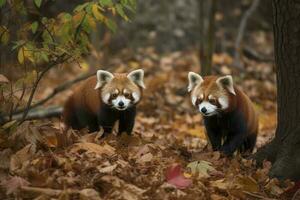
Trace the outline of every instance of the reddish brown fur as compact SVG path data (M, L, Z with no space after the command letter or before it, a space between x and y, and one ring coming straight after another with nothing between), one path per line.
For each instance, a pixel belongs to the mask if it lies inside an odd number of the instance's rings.
M228 97L228 108L224 110L220 110L218 115L214 117L204 117L205 126L210 136L210 140L213 139L212 141L214 150L220 150L230 155L236 148L240 148L241 140L244 140L246 147L242 151L248 150L252 151L255 144L257 132L258 132L258 118L251 101L238 87L234 86L235 95L230 93L228 89L222 86L218 85L216 81L221 77L215 76L208 76L203 78L203 82L199 85L195 86L191 93L192 96L196 96L199 100L196 101L196 106L203 101L209 101L208 95L212 95L215 99L215 105L219 108L221 108L220 102L218 100L219 97ZM220 148L217 137L224 137L219 134L223 131L219 129L228 129L231 135L229 137L234 139L227 140L224 145ZM226 125L229 121L231 128ZM203 99L200 98L201 94L203 94ZM220 123L220 120L225 121ZM230 123L231 120L234 123Z
M74 115L75 110L83 108L87 110L89 112L96 115L102 104L102 101L100 95L100 90L95 90L94 88L97 82L97 80L95 76L89 78L83 83L78 87L77 87L73 93L68 99L64 106L63 115L63 120L68 129L69 125L70 127L72 115Z
M114 74L114 79L111 80L111 82L96 90L94 89L97 82L96 76L91 77L86 80L78 87L74 90L73 94L69 97L64 106L64 110L62 116L67 130L71 126L76 129L82 128L78 124L81 120L78 121L79 111L83 111L93 118L97 118L99 111L103 106L104 104L101 97L101 93L109 92L112 90L118 89L119 91L123 91L123 88L126 88L132 91L136 91L139 90L142 97L142 89L127 78L127 74L124 73L120 74ZM80 128L75 128L77 124ZM76 118L76 120L73 119Z
M249 97L236 86L234 86L234 89L236 93L236 95L229 93L226 89L222 89L217 85L216 80L220 77L218 76L207 76L202 79L204 80L198 88L197 87L195 88L196 92L203 92L204 96L204 100L208 100L208 96L212 93L215 97L219 97L225 95L228 97L229 101L229 105L228 109L224 110L224 112L232 112L233 110L237 110L241 113L242 113L245 118L245 121L247 121L247 125L249 130L251 130L251 133L257 134L258 128L258 118L256 113L253 107L253 105Z

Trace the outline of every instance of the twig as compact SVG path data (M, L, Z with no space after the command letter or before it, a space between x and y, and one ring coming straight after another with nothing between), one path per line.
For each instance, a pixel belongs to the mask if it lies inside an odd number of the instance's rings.
M45 70L40 73L37 78L35 82L31 91L31 93L25 109L24 112L22 119L20 120L19 125L24 122L29 111L33 98L34 95L38 85L40 81L43 77L50 69L56 65L64 62L70 58L68 56L64 58L65 54L64 54L56 61L48 64L48 65Z
M237 68L242 68L242 65L240 60L241 46L242 41L244 36L245 31L248 21L248 20L250 17L254 12L258 6L260 2L260 0L253 0L252 4L251 5L248 10L247 10L242 18L242 19L239 26L237 38L235 44L235 51L234 62L234 66L239 67Z
M57 189L45 188L32 187L28 186L23 186L20 188L24 191L29 192L39 193L44 194L50 196L58 196L64 191L62 190Z
M292 200L295 200L298 194L300 193L300 189L298 189L295 193L292 198Z
M76 29L75 36L74 34L74 39L76 42L79 33L81 30L84 19L85 20L87 13L86 11L84 15L82 18L80 23Z
M42 105L48 101L59 93L64 91L74 84L83 80L84 80L89 77L95 74L96 73L85 73L72 80L68 81L67 81L53 89L52 93L50 94L46 97L38 101L34 104L30 106L29 110L30 110L37 107ZM17 110L12 114L18 114L25 111L26 108L21 109Z
M256 194L246 191L244 191L242 192L248 195L259 199L270 200L275 200L277 199L269 198Z

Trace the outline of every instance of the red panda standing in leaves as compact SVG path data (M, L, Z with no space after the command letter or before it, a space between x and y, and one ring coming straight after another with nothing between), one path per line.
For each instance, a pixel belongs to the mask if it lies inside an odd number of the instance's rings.
M232 77L229 75L220 77L214 76L208 76L203 78L199 75L193 72L189 72L188 76L189 82L188 91L191 92L191 97L192 103L200 112L202 114L207 135L214 151L220 151L227 155L232 155L237 150L243 153L248 152L252 152L255 146L258 129L258 119L252 104L250 100L241 90L234 86Z
M134 126L136 111L136 106L139 102L142 96L143 89L145 88L143 80L144 74L143 70L139 69L131 72L128 74L113 74L107 71L101 70L97 70L97 75L86 80L68 99L64 106L63 120L67 130L70 127L79 130L88 127L90 132L99 131L101 126L104 130L104 136L112 132L112 129L116 121L119 121L119 130L118 135L124 132L130 135Z

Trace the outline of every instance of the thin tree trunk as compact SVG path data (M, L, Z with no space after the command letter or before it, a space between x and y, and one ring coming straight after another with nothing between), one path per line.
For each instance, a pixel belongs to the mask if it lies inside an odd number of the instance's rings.
M273 164L269 175L284 179L289 178L293 180L300 180L300 106L300 26L300 0L273 0L274 24L274 36L275 58L277 70L278 106L278 126L276 131L275 138L272 142L257 152L256 157L260 163L264 158L270 160Z
M210 75L211 73L212 62L212 58L214 50L215 38L215 22L216 4L217 6L216 0L212 0L206 1L202 0L198 2L199 8L199 13L200 31L201 35L200 36L200 50L199 54L201 66L201 74L205 76L206 75Z

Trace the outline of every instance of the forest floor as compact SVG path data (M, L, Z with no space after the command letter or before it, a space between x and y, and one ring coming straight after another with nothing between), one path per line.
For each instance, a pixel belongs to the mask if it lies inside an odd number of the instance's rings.
M267 175L270 168L270 162L265 162L262 168L256 168L254 161L245 159L236 154L233 158L227 158L216 152L212 152L206 140L201 115L192 107L187 89L187 72L192 71L199 71L197 56L194 51L176 52L164 55L159 55L151 48L139 50L134 56L127 52L121 53L110 61L114 64L113 72L123 72L139 68L144 68L146 90L139 106L134 132L131 137L124 135L118 137L112 134L104 139L100 139L101 132L97 133L87 134L87 129L80 132L69 130L67 134L62 134L60 119L26 121L10 136L1 135L0 142L1 152L0 172L1 182L0 199L11 199L15 197L26 199L132 199L210 199L214 200L231 199L290 199L295 189L292 183L288 181L281 183L276 179L270 179ZM226 54L215 54L213 61L214 65L213 74L232 74L235 82L252 99L259 114L259 133L257 141L257 149L273 138L276 127L276 96L275 75L272 63L260 63L244 59L245 67L242 71L231 67L232 58ZM83 63L81 68L74 66L66 66L53 69L42 82L36 94L35 99L40 99L48 95L54 87L67 80L71 80L89 68ZM51 100L47 105L62 105L72 90L70 89Z

